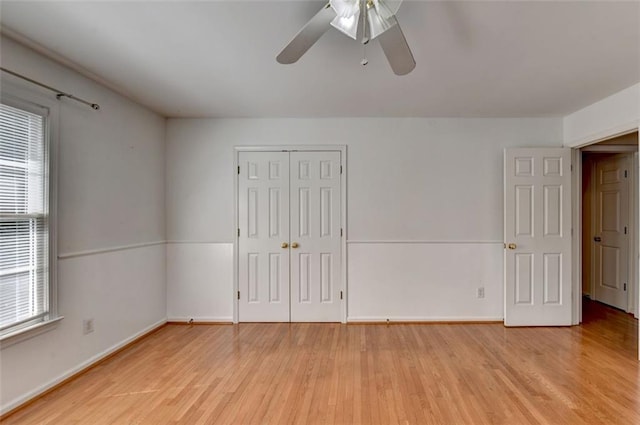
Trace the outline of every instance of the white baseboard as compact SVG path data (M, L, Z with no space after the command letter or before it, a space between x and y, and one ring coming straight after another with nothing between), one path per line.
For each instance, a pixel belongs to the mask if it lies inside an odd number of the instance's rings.
M362 316L357 316L355 317L348 317L347 322L350 323L363 323L396 322L414 322L418 323L423 322L449 322L453 323L458 322L501 322L505 319L502 317L486 317L482 316L478 317L459 317L461 316L447 317L384 317Z
M9 402L5 405L0 407L0 416L15 409L25 403L38 396L69 378L89 368L96 363L135 340L156 329L164 325L168 320L163 319L145 328L133 335L101 352L62 374L56 378L44 384L22 396Z
M220 323L228 324L233 322L233 318L230 316L224 316L220 317L169 317L166 322L181 323L188 323L192 321L196 323L209 323L213 324Z

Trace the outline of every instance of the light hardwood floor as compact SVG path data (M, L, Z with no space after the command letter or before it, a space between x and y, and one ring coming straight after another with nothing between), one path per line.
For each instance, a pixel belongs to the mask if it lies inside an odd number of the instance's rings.
M638 323L628 315L587 301L583 326L566 328L504 328L501 324L353 325L327 324L257 324L193 326L169 325L36 402L5 419L6 424L392 424L640 424L640 370L637 355Z

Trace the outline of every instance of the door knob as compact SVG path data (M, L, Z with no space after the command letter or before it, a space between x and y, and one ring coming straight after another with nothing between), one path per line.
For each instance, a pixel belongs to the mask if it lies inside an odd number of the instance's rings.
M289 246L287 242L283 242L281 245L282 248L285 249L289 247L287 246Z
M509 243L508 245L508 249L512 250L516 249L517 245L514 243Z
M597 236L595 238L594 236L594 241L597 242L601 242L601 237Z
M295 248L299 248L297 247L299 246L297 242L293 242L291 245L291 247L295 249Z

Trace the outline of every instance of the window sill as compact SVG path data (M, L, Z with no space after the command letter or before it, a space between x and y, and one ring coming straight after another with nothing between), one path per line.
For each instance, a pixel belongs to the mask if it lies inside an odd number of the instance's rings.
M12 333L7 334L0 337L0 350L49 331L55 329L60 321L65 317L60 315L59 317L18 330Z

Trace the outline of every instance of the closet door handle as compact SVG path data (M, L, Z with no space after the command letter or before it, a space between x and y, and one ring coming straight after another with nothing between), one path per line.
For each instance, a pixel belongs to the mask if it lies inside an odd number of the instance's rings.
M597 242L601 242L601 237L597 236L595 238L594 236L594 241Z
M285 249L289 247L288 243L287 242L284 242L281 244L281 248Z
M299 244L297 242L293 242L291 245L292 249L293 247L294 249L299 247Z

